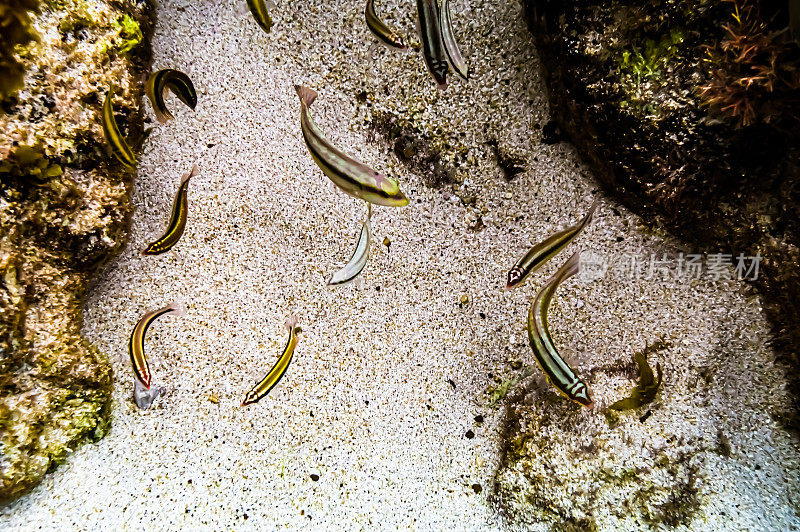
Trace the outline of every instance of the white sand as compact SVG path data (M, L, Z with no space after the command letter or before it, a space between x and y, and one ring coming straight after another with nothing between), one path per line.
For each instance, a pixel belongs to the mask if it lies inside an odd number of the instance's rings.
M533 362L524 331L527 302L555 264L518 292L503 293L505 271L528 245L580 217L591 202L594 185L569 145L543 146L533 125L547 122L547 106L533 48L516 2L469 1L470 12L454 15L475 78L438 94L419 54L375 53L383 60L376 68L359 0L280 2L272 34L265 34L253 23L243 1L212 3L178 1L161 4L154 43L155 68L174 67L191 75L201 102L193 113L171 95L167 103L177 119L153 132L141 160L130 246L100 277L86 305L85 335L113 357L116 380L112 431L99 444L82 446L30 495L1 511L0 525L8 529L269 529L309 525L318 529L477 529L502 527L500 515L487 500L495 472L502 409L487 407L488 374L512 376L508 361ZM770 362L765 323L752 292L739 282L624 282L607 279L588 285L572 280L560 293L550 324L561 351L583 369L621 361L663 335L679 346L662 356L667 378L650 425L625 422L611 432L600 414L580 413L587 431L604 434L609 460L646 462L648 457L630 453L624 438L650 442L674 433L712 439L721 423L728 428L734 455L709 466L702 490L709 501L695 529L782 529L800 524L791 506L797 495L797 450L768 414L786 400L781 371ZM333 291L324 287L326 277L350 257L365 211L364 205L332 188L310 158L301 139L295 83L307 84L321 93L311 111L331 140L397 179L413 202L405 209L375 209L373 254L360 284ZM478 199L466 209L450 189L426 189L420 176L408 171L383 142L367 142L370 110L354 98L362 88L375 93L375 106L415 120L425 131L439 128L454 144L469 147L472 163L462 169L466 190ZM140 413L132 403L126 339L141 313L178 297L187 301L187 316L162 318L151 327L146 342L155 381L169 389L150 411ZM641 257L676 249L658 238L645 236L632 215L615 216L607 199L591 228L557 262L580 246L606 253L635 252ZM171 253L152 258L138 253L164 230L180 175L195 163L202 169L190 188L189 223L184 237ZM292 313L300 314L304 331L294 362L281 382L260 404L241 409L242 396L269 369L286 340L283 322ZM492 137L526 155L530 169L508 183L485 142ZM416 15L412 2L380 1L386 21L412 34ZM697 402L685 383L696 381L703 362L721 370L714 393ZM631 381L601 376L591 386L599 406L624 396ZM466 225L483 207L486 229L472 233Z

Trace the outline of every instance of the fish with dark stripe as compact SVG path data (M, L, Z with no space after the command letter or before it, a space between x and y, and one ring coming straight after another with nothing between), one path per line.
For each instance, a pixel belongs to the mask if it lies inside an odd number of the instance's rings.
M299 335L302 331L298 324L299 320L294 314L287 320L285 325L289 333L289 338L285 347L278 360L270 370L267 375L248 392L243 401L242 406L252 404L257 402L269 393L279 382L286 372L292 360L295 349L299 341Z
M157 119L162 123L174 118L167 108L164 99L166 90L170 90L185 104L194 110L197 104L197 95L191 79L184 73L174 69L163 69L151 74L148 79L146 85L146 92L151 102Z
M508 272L506 290L512 289L521 286L530 275L537 271L546 263L566 247L590 222L599 204L595 201L584 218L574 225L556 233L531 248Z
M423 53L428 69L434 78L440 90L445 90L447 85L446 77L449 68L447 57L442 40L439 11L437 0L417 0L420 37L423 44Z
M269 13L269 8L273 5L271 1L269 7L265 0L247 0L248 6L256 22L266 33L270 33L273 25L273 21Z
M147 330L152 323L161 316L169 314L181 317L185 312L182 302L176 301L160 309L148 311L137 323L130 337L129 344L129 354L134 376L134 399L138 407L145 410L149 408L163 389L157 386L151 386L151 375L148 362L144 350L144 341Z
M534 357L551 384L557 388L561 393L570 399L588 408L592 408L594 404L590 397L588 388L584 381L580 379L559 354L554 344L548 328L547 321L548 310L552 299L559 285L564 281L578 272L580 255L577 251L553 276L539 292L530 307L528 314L527 324L529 343L534 353Z
M387 26L378 16L375 10L374 0L367 0L365 11L365 15L367 26L376 37L383 43L389 47L403 50L408 49L401 35Z
M310 116L309 108L317 97L317 93L307 87L295 85L295 89L301 101L301 128L304 139L312 159L337 187L352 196L377 205L400 207L408 205L409 200L399 187L397 182L352 157L347 155L337 148L326 138Z
M144 255L157 255L168 251L179 241L185 230L188 216L188 187L190 179L199 174L199 168L195 165L189 173L183 176L180 185L173 203L173 207L170 222L163 236L148 246L142 253Z
M135 169L137 162L136 156L122 135L115 118L112 104L113 98L113 89L109 89L103 105L101 121L106 139L110 146L112 154L125 166L130 169Z

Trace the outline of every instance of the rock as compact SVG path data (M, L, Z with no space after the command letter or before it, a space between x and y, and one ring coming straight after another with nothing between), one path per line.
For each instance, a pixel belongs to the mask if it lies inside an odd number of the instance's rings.
M131 143L143 133L143 115L140 104L143 91L142 77L149 67L149 38L153 5L144 1L46 0L30 20L37 37L16 47L10 55L24 74L24 85L2 98L0 121L0 468L0 500L14 499L35 485L82 440L102 438L108 426L112 377L107 358L81 336L83 298L95 270L124 246L134 176L107 155L100 119L101 104L110 86L115 87L118 123Z
M767 314L773 323L776 347L795 366L794 380L800 379L800 362L796 354L800 345L800 225L800 142L798 91L800 87L800 50L783 29L788 25L787 3L758 0L740 0L736 3L673 0L651 3L598 2L590 0L525 0L526 11L545 69L555 124L542 141L551 142L562 135L576 147L603 186L651 223L659 221L703 251L763 257L755 285L765 296Z

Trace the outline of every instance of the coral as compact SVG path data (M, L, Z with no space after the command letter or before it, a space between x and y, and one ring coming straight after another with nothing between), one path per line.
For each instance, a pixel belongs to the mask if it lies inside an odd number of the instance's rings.
M51 0L42 3L41 12L29 22L40 38L16 46L15 56L25 73L23 90L0 101L5 114L0 117L0 500L13 499L32 487L82 441L98 439L107 431L112 380L108 359L80 335L83 300L87 284L97 268L122 248L125 240L133 175L107 156L100 119L101 97L113 83L125 113L119 123L133 137L142 134L142 113L137 109L144 90L139 80L148 67L148 48L137 46L151 29L152 4L131 0L112 4L99 0Z

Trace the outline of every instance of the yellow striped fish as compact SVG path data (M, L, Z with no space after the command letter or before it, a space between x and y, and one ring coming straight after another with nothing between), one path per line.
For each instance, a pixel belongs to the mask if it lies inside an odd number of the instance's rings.
M265 0L247 0L248 6L256 22L265 32L270 33L273 25L272 19L269 13L269 7L274 6L271 1L269 6Z
M163 236L148 246L142 253L144 255L155 255L163 253L170 250L180 239L184 232L188 216L188 190L189 180L199 174L198 166L194 165L191 171L183 176L173 204L172 215L168 226Z
M159 317L167 314L171 314L177 316L182 316L185 312L183 304L179 300L162 308L145 313L135 327L130 337L129 344L129 355L136 380L148 390L151 384L151 375L148 362L144 350L144 340L148 327Z
M395 180L385 176L333 146L313 121L309 112L309 108L317 97L317 93L310 88L295 85L295 89L301 101L301 128L305 142L313 160L333 183L349 195L378 205L400 207L408 205L409 201Z
M579 269L580 252L576 252L553 276L539 292L530 307L527 320L529 342L537 362L551 383L566 397L588 408L593 408L594 404L590 397L588 388L583 380L579 378L559 354L554 344L547 325L547 317L550 303L558 287L563 281L577 273Z
M157 119L162 123L174 118L167 108L164 99L166 90L171 90L181 101L194 110L197 103L197 95L191 79L184 73L174 69L163 69L151 74L148 79L146 85L146 93L151 102Z
M137 162L136 156L125 140L120 131L114 115L112 102L113 98L113 89L109 89L103 105L102 116L102 125L106 139L110 146L113 155L125 166L131 169L135 169Z
M303 331L298 325L299 320L295 314L286 321L285 325L289 333L289 339L283 351L278 360L271 369L266 376L247 393L243 401L242 406L255 403L268 394L274 386L278 384L288 368L299 340L299 334Z
M506 291L521 286L530 275L535 272L572 242L588 224L591 220L599 204L595 200L586 216L575 225L554 234L543 241L531 247L529 251L507 272L507 280Z

